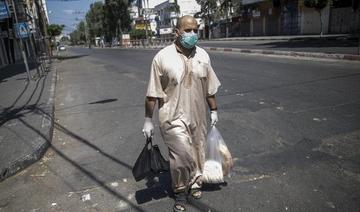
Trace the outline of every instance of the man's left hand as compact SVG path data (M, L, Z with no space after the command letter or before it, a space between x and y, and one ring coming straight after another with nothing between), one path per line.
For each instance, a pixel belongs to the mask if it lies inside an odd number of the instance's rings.
M210 112L210 116L211 126L216 126L214 125L218 122L218 118L217 111L215 110Z

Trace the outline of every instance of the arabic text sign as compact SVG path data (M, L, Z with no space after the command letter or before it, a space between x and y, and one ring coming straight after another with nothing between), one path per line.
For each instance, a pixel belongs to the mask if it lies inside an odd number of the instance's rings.
M30 35L28 35L29 30L28 25L26 22L19 22L21 23L14 24L16 31L16 37L19 38L26 38Z
M5 3L7 2L1 1L0 2L0 20L3 19L9 18L10 16L7 4Z

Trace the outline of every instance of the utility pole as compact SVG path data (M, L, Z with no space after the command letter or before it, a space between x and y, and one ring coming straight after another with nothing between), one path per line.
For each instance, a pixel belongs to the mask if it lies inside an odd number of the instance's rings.
M226 24L226 28L225 37L228 38L229 36L229 26L228 22L229 16L228 12L229 8L228 1L223 2L225 3L225 12Z
M89 42L88 43L87 29L87 21L85 17L84 25L84 29L85 33L84 31L85 35L85 43L88 44ZM89 43L89 47L90 49L90 45Z
M23 59L25 66L27 74L28 79L26 80L30 81L31 80L31 76L28 64L27 58L23 44L23 41L21 36L19 33L19 37L20 41L19 44L22 54ZM12 2L14 13L15 23L18 24L18 19L16 11L16 6L14 2L14 0L11 0Z
M43 29L45 38L44 39L46 47L47 53L47 54L49 57L49 59L51 55L52 57L52 52L50 43L48 37L49 39L47 24L48 24L46 20L45 22L45 14L43 5L42 0L38 0L41 2L41 6L40 8L41 12L41 16L43 24Z
M208 39L211 40L212 39L212 35L211 26L212 23L211 22L210 10L209 7L207 13L208 11L208 32L209 30Z
M149 39L148 24L147 21L147 14L145 11L144 15L145 29L146 37L146 41L148 45Z

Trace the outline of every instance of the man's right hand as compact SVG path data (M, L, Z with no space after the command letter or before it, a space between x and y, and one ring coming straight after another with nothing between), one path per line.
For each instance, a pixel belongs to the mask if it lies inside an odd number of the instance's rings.
M154 126L152 122L151 118L147 117L146 116L145 121L142 132L143 132L145 137L148 138L149 138L153 137L154 133Z

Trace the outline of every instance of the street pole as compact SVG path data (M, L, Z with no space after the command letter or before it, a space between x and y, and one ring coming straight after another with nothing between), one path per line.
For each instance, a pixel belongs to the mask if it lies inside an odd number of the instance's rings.
M85 41L87 45L88 43L87 29L87 22L86 17L84 23L84 27L85 33L84 31L85 35ZM90 46L89 47L90 49Z
M49 37L48 33L47 22L45 20L45 14L43 4L44 3L40 0L39 1L41 2L40 9L43 28L45 38L44 39L46 47L47 54L51 60L51 57L49 56L52 56L52 51L50 43L48 39Z
M11 43L9 38L8 41L8 47L7 52L9 56L8 61L9 59L9 63L14 63L15 61L15 60L11 53ZM9 33L10 29L9 31L10 28L10 22L8 18L7 20L7 28Z
M146 42L147 46L149 42L149 35L147 21L147 12L149 11L145 10L147 9L148 9L148 5L145 4L145 8L147 8L145 9L144 14L145 25L146 35ZM146 1L143 2L146 3Z
M208 31L209 31L208 35L208 39L211 40L212 38L211 24L210 13L208 16Z
M225 13L226 17L225 16L226 20L226 35L225 35L227 39L229 35L228 17L228 4L229 3L225 2L226 14Z
M360 7L359 5L357 9L358 17L358 55L360 55ZM355 12L356 14L356 9Z
M29 81L31 80L31 76L29 68L26 54L24 48L23 43L23 39L22 41L21 35L19 35L19 39L20 39L19 45L21 50L23 59L25 66L27 74L28 80ZM14 0L11 0L12 2L14 13L15 23L18 24L18 19L16 11L16 7L14 3Z
M148 36L149 38L148 31L147 20L146 15L146 11L143 7L143 15L145 27L145 31L146 41L146 46L148 43L148 38L149 40Z

